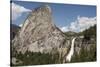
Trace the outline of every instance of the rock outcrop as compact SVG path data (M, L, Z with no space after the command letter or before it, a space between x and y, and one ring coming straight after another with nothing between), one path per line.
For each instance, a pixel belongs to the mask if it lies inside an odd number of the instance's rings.
M50 52L54 50L52 49L58 49L59 51L59 48L69 48L70 45L69 42L70 44L69 40L67 41L66 37L63 32L58 29L60 28L57 28L53 22L52 17L52 12L51 8L47 5L37 8L31 12L25 21L19 33L14 39L12 42L12 44L14 48L14 50L17 50L15 51L25 53L26 51L37 52L46 53L50 53Z

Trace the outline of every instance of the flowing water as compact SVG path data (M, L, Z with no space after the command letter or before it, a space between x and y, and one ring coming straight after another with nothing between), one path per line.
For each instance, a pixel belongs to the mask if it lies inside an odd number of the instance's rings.
M66 61L70 62L72 57L74 53L74 43L76 38L73 38L72 41L71 48L67 56L66 57Z

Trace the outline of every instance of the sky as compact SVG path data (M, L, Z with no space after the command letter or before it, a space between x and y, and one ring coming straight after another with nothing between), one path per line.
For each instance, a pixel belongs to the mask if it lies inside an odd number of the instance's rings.
M12 1L11 4L11 19L12 23L17 25L21 26L22 24L25 20L30 12L36 8L42 5L47 4L51 7L52 11L52 15L54 24L64 32L70 31L79 32L84 30L95 24L96 24L96 6L90 5L79 5L69 4L65 4L49 3L33 2L17 1Z

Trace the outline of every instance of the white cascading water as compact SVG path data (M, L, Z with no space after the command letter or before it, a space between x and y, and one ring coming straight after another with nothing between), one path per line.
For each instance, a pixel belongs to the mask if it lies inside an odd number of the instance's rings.
M72 42L71 48L67 56L66 57L66 61L69 62L70 62L72 57L74 53L74 43L76 38L74 38L73 37Z

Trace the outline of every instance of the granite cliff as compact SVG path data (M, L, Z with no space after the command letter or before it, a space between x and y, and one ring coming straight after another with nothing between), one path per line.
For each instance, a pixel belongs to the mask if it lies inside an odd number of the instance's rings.
M57 28L53 22L52 17L52 12L51 8L47 5L44 5L44 6L36 8L36 9L31 12L25 21L17 36L12 40L12 43L15 51L16 50L18 52L22 52L23 54L27 51L36 52L46 53L50 53L50 52L54 50L52 49L57 49L61 48L66 47L66 49L70 46L69 43L71 42L67 41L67 40L63 32L58 29L60 28Z

